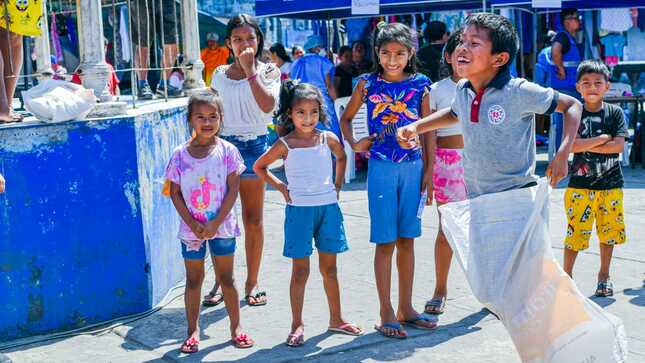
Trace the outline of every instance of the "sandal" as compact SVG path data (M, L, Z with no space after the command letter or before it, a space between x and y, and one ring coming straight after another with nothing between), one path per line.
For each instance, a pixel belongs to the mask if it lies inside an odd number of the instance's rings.
M290 347L300 347L304 345L304 333L303 329L299 328L294 332L290 332L286 340L286 345Z
M254 342L248 335L244 333L240 333L234 338L231 341L234 346L239 349L244 349L253 347L254 343Z
M445 296L438 298L434 298L426 302L424 311L428 314L437 315L443 314L445 309L446 301L447 300Z
M246 295L244 299L249 306L262 306L267 304L266 297L267 296L265 291L260 291L262 292L258 292L254 295Z
M224 301L223 296L224 295L220 292L213 293L211 290L211 292L203 297L202 305L206 307L212 307L216 306L220 304Z
M23 117L21 115L17 114L15 114L12 112L7 119L0 119L0 124L6 124L18 122L22 122L23 121Z
M352 336L360 336L364 334L364 331L359 327L353 324L349 323L345 323L335 327L330 327L329 326L328 331Z
M384 336L388 338L401 339L405 339L408 335L402 327L400 323L397 322L393 323L385 323L380 326L376 326L373 328ZM388 332L387 329L394 330L394 333Z
M613 296L613 283L609 280L605 280L607 281L599 281L597 284L597 289L595 293L596 298L597 297L609 297Z
M437 322L432 320L428 317L422 314L420 314L414 318L402 321L401 323L411 326L418 329L425 330L433 330L437 328ZM425 323L430 323L428 324Z
M199 346L200 340L194 337L190 337L184 341L180 349L182 353L190 354L195 353L199 351Z

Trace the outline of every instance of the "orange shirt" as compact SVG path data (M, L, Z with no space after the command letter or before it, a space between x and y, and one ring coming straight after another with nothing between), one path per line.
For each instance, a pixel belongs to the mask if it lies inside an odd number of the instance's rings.
M227 61L229 57L229 49L225 47L218 47L217 49L213 50L206 48L201 51L201 58L205 65L204 72L204 78L207 88L211 83L212 73L218 66L227 64Z

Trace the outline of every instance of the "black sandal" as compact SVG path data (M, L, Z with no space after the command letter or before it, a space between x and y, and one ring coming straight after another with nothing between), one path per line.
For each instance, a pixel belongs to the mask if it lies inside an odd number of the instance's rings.
M245 300L248 306L262 306L267 304L266 297L267 296L265 291L260 291L262 292L258 292L254 295L250 295L250 294L245 296ZM261 299L263 297L265 298L262 302Z
M202 305L206 307L212 307L216 306L220 304L224 301L223 293L219 292L215 292L215 294L212 290L211 292L203 297Z
M599 281L597 284L597 289L595 293L596 298L597 297L609 297L613 296L613 284L611 281L607 280L605 281Z

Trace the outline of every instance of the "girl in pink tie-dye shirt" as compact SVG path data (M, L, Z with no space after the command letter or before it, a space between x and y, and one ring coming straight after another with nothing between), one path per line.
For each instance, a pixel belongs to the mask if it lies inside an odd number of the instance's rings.
M243 160L239 152L233 145L217 136L220 129L222 116L222 102L220 97L211 92L191 96L188 106L188 120L195 133L195 137L174 150L166 170L166 177L170 182L170 197L181 219L178 237L181 241L181 248L186 270L185 304L188 327L188 337L181 346L181 351L185 353L193 353L198 351L200 335L198 321L201 289L204 278L204 260L208 244L215 268L216 278L221 285L230 321L231 341L237 348L249 348L255 343L240 328L239 299L233 278L234 255L236 243L235 238L240 234L234 209L239 189L240 175L245 169Z

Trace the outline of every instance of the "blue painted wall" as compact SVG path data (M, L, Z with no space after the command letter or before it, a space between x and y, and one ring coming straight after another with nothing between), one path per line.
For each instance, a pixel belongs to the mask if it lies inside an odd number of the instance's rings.
M155 305L184 275L177 241L175 237L178 221L171 202L160 194L163 171L173 147L186 140L187 133L183 107L131 117L50 124L20 125L0 128L0 171L7 180L7 192L0 195L0 342L54 331L67 330L129 314L145 311Z

